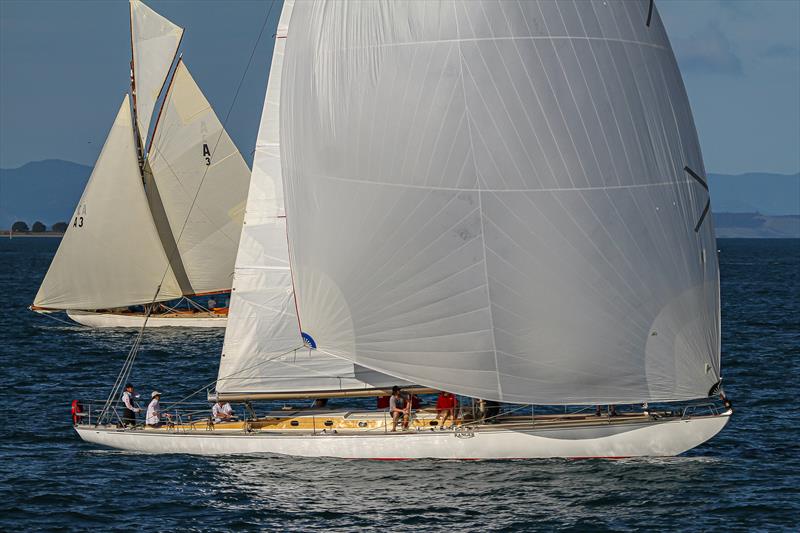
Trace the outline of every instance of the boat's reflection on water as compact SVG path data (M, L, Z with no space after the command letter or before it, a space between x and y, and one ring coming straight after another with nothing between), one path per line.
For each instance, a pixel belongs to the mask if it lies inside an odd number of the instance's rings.
M713 477L726 466L723 460L711 457L648 458L623 460L561 460L470 461L432 460L389 461L319 459L256 455L224 458L206 458L205 486L214 490L215 496L207 504L214 506L224 505L229 511L246 510L274 518L273 512L279 513L287 528L320 526L323 519L332 527L344 524L376 527L427 524L433 529L452 527L485 528L489 519L492 529L554 525L595 523L609 526L641 513L643 507L679 502L682 488Z

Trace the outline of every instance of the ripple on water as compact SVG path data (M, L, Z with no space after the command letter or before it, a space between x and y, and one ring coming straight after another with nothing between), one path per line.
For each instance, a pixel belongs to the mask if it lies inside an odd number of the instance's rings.
M236 457L157 456L93 448L79 441L68 424L71 398L102 397L115 377L133 339L132 331L95 331L52 321L26 311L57 243L46 239L0 240L0 283L8 300L0 348L0 388L34 417L20 416L0 428L0 528L6 530L67 529L204 530L351 530L382 531L399 529L516 531L521 530L703 530L724 529L795 530L800 512L800 452L794 399L800 362L800 241L720 241L723 303L723 363L726 391L733 397L736 413L725 431L709 443L681 457L615 460L476 461L430 461L392 462L295 458L259 455ZM218 331L154 331L147 336L132 377L143 395L155 388L164 391L166 401L182 397L215 378L222 336Z

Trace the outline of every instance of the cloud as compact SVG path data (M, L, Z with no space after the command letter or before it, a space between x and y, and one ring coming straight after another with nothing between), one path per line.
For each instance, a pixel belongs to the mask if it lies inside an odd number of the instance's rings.
M730 16L734 18L745 19L750 19L762 13L761 4L763 4L763 0L755 2L727 0L720 0L717 5Z
M779 43L778 44L774 44L768 47L761 53L762 57L773 59L794 59L800 56L800 50L797 46L793 46Z
M737 77L743 75L742 61L735 52L731 43L727 37L714 22L708 24L702 29L681 40L677 43L676 50L680 66L683 71L710 74L717 74Z

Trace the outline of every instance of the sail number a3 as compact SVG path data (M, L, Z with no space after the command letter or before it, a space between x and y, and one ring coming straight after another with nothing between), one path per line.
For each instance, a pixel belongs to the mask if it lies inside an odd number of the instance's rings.
M82 204L77 207L75 214L72 226L75 228L82 228L84 224L84 217L86 214L86 204Z

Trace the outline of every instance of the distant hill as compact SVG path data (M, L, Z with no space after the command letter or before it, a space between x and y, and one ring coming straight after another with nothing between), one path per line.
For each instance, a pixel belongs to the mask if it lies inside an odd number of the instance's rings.
M0 229L9 229L15 220L23 220L30 225L38 219L49 227L56 222L69 220L91 173L92 167L55 159L27 163L19 168L9 169L0 169Z
M800 236L800 174L788 175L761 173L748 173L739 175L709 174L713 210L718 237L765 237ZM0 229L8 229L15 220L23 220L30 225L38 219L49 227L55 222L66 221L70 218L92 169L86 166L66 161L52 159L29 163L16 169L0 169Z
M771 216L800 215L800 173L792 175L761 173L749 173L737 175L712 174L709 177L713 211L719 213L758 213Z
M713 213L716 236L720 238L800 238L800 215L769 216L756 213Z

